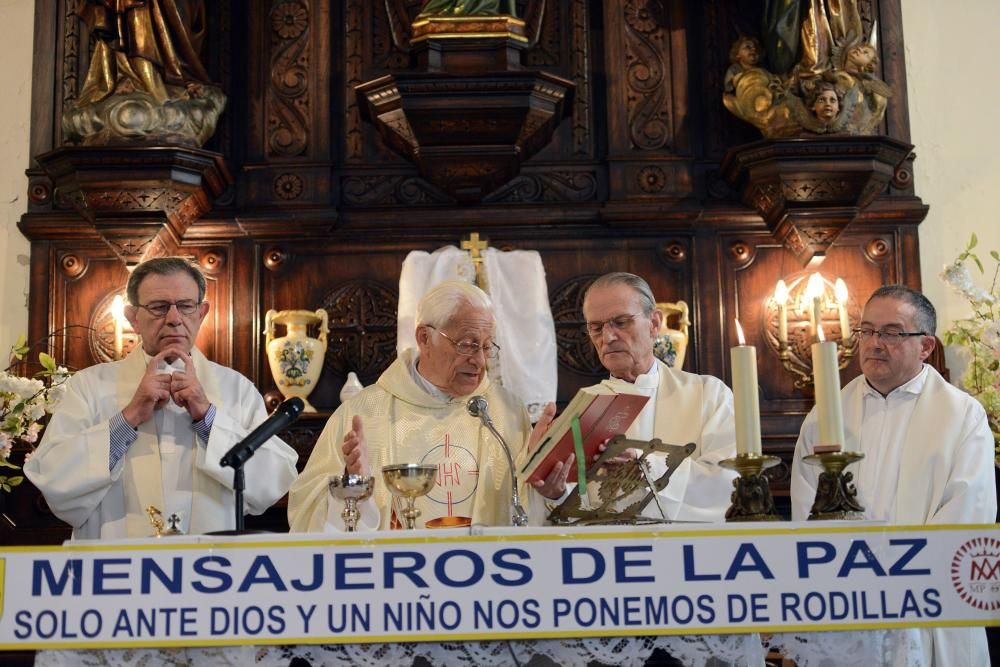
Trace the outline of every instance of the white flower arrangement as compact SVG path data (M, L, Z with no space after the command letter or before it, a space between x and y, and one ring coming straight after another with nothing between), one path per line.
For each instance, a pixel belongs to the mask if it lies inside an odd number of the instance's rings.
M1000 291L997 286L1000 275L1000 253L993 249L989 254L996 263L994 268L989 290L977 286L965 262L970 261L974 263L981 274L987 274L982 261L973 251L979 241L974 233L966 248L953 263L945 267L941 275L942 279L969 302L973 312L971 317L955 320L942 337L944 344L958 346L969 356L969 363L960 380L961 386L982 404L986 412L995 443L995 461L1000 467Z
M24 357L30 350L23 335L11 349L10 365L0 372L0 491L9 492L24 481L23 475L3 474L3 468L20 471L20 466L10 462L14 443L18 441L29 444L32 451L37 444L46 416L51 413L65 391L65 383L71 375L67 368L57 365L51 356L43 352L37 356L42 369L31 377L24 377L15 371L25 369ZM25 454L25 462L30 459L31 451Z

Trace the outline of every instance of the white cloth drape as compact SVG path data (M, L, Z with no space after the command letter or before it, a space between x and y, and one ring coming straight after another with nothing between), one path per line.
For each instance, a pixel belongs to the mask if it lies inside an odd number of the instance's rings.
M556 399L557 372L555 330L549 302L544 269L540 255L534 251L502 251L488 247L484 253L484 265L488 292L493 300L497 322L496 341L501 348L499 360L490 367L491 377L522 400L534 422L546 403ZM446 280L458 280L472 283L475 279L475 270L468 252L449 245L432 253L412 251L404 261L400 279L399 311L397 317L397 353L415 347L415 314L417 303L429 289Z

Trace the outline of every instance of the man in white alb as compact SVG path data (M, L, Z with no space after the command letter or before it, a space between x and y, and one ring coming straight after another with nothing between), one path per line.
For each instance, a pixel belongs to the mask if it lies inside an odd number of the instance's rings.
M151 536L156 532L146 508L155 507L170 524L188 535L236 528L233 471L218 464L224 454L267 418L264 402L252 382L237 372L209 361L193 344L208 310L205 278L195 266L181 257L162 257L139 264L128 278L126 316L142 342L126 359L82 369L67 382L67 390L46 429L42 444L24 468L26 476L38 487L55 515L73 527L73 539L113 539ZM253 661L253 647L207 647L78 651L39 651L36 666L196 664L243 665ZM245 465L245 512L258 515L283 496L296 476L297 453L280 439L273 436Z
M494 424L511 448L516 468L527 446L533 446L550 423L555 407L550 403L533 431L522 401L487 377L487 360L496 356L495 324L490 297L473 284L447 280L426 293L416 308L416 350L408 349L371 385L339 407L328 421L301 476L291 488L288 508L291 531L316 532L344 530L342 500L332 498L327 486L331 477L345 473L378 476L372 497L359 503L358 530L386 530L402 523L401 508L395 504L379 473L384 465L418 463L438 466L434 488L415 502L421 512L416 527L462 524L511 525L511 491L507 460L499 442L465 407L472 395L485 396ZM569 465L565 462L556 466L545 481L534 488L545 497L558 498L564 491ZM519 489L519 494L534 524L545 519L542 497Z
M650 517L687 521L722 521L729 505L735 473L717 466L720 461L735 456L735 430L732 392L723 382L712 376L698 375L670 368L653 355L654 344L662 319L649 285L638 275L620 272L605 274L594 281L584 296L583 312L588 332L603 366L611 373L610 387L622 382L651 398L625 435L642 440L658 438L665 444L684 445L692 441L697 448L675 471L666 487L659 495L659 503L650 503L643 512ZM652 457L650 474L654 480L667 469L662 457ZM659 507L663 507L666 517L660 517Z
M993 523L997 510L993 460L994 441L982 406L967 394L946 382L937 371L924 362L935 347L936 314L933 305L919 292L898 284L881 287L867 301L860 326L853 332L859 338L861 375L846 385L841 392L845 431L844 449L862 452L866 457L853 466L858 497L867 518L905 525L935 524ZM926 665L986 665L989 661L984 628L912 629L909 640L919 642ZM807 519L815 497L819 469L801 462L817 444L840 444L818 442L817 416L815 407L804 421L794 455L791 488L793 520Z
M189 261L175 256L149 260L136 267L128 280L126 315L142 342L126 359L82 369L67 382L67 391L45 431L41 445L24 468L26 476L40 489L53 513L72 526L74 539L108 539L154 535L147 507L156 507L165 519L175 514L179 531L192 534L235 528L233 471L218 464L223 455L267 417L263 401L253 384L241 374L207 360L193 344L208 310L205 277ZM246 464L245 511L260 514L284 495L296 475L296 452L276 436L263 445Z

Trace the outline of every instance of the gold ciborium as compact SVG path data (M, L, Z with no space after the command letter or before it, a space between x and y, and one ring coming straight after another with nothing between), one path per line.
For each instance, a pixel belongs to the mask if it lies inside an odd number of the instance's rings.
M345 471L342 475L332 478L329 483L330 493L335 497L344 501L345 507L341 514L345 524L346 532L355 532L359 513L357 503L371 496L374 486L375 477L349 474Z
M407 529L413 529L415 525L415 520L422 512L414 506L416 498L428 494L435 484L438 469L436 465L408 464L398 464L382 467L383 477L392 495L398 498L406 498L406 508L403 513Z

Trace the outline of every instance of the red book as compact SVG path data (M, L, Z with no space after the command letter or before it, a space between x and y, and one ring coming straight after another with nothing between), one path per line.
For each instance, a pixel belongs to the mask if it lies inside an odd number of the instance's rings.
M582 389L577 393L563 412L553 421L536 450L530 454L528 461L521 469L520 476L530 482L545 479L557 462L565 461L574 450L572 418L579 415L582 440L588 467L599 446L609 438L624 433L639 414L650 398L641 394L617 392L602 384ZM568 482L577 482L577 466L575 462L567 477Z

